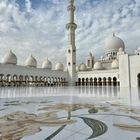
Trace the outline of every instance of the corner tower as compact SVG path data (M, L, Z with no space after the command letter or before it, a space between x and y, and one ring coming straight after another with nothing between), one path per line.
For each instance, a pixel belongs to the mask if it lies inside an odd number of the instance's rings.
M67 67L68 73L69 85L75 85L76 77L76 53L75 38L75 31L77 27L77 26L74 22L74 10L75 12L74 0L69 0L68 11L69 18L66 27L68 31L68 37L67 52Z

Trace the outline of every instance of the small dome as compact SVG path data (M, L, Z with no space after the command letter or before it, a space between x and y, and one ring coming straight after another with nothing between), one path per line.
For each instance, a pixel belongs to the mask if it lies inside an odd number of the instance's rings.
M117 38L113 32L113 36L110 38L106 40L105 47L105 52L108 53L112 52L113 51L119 51L119 50L121 47L124 52L125 48L125 45L123 41L123 40L118 37Z
M114 69L119 67L119 63L117 59L113 60L112 65L113 70Z
M138 50L134 50L134 53L137 54Z
M95 70L99 70L103 69L102 63L99 61L94 64L94 68Z
M59 62L59 63L56 64L55 69L55 70L64 71L64 65L63 64Z
M35 58L31 55L26 59L25 64L25 66L32 67L37 67L37 62Z
M79 66L77 64L76 68L76 72L80 71L79 70Z
M17 58L15 54L10 50L4 57L3 59L3 63L6 64L12 64L16 65L17 63Z
M101 56L100 59L103 59L104 57L105 56Z
M42 68L47 69L52 69L52 65L51 61L48 60L48 57L42 64Z
M124 51L123 48L119 48L119 52L123 52Z
M138 47L138 51L140 51L140 47Z
M80 71L86 71L87 70L87 66L83 63L81 65L80 63L79 70Z

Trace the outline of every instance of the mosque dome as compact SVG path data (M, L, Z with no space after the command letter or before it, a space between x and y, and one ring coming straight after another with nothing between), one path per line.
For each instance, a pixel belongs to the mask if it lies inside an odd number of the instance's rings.
M110 38L106 40L105 45L105 52L108 53L115 51L119 51L120 47L124 52L125 48L125 45L123 41L123 40L118 37L113 33L113 36Z
M103 69L102 63L99 61L94 64L94 68L95 70L99 70Z
M115 69L119 67L119 63L117 59L113 60L112 64L112 68Z
M64 71L64 65L63 64L59 62L59 63L56 64L55 69L55 70Z
M25 64L25 66L32 67L37 67L37 62L35 58L31 55L26 59Z
M3 63L6 64L12 64L16 65L17 63L17 58L15 54L10 50L4 57L3 59Z
M137 50L140 51L140 45Z
M80 71L79 70L79 66L77 64L76 68L76 72Z
M50 60L48 60L48 57L42 64L42 68L47 69L52 69L52 64Z
M79 70L80 71L86 71L87 70L87 66L83 63L81 65L80 63Z

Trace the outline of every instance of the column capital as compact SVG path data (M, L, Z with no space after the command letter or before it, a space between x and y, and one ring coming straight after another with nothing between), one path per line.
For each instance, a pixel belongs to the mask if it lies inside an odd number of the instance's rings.
M68 11L75 11L75 6L71 5L70 4L67 8Z
M67 29L72 28L72 29L76 29L77 28L77 24L73 23L67 23L66 26Z

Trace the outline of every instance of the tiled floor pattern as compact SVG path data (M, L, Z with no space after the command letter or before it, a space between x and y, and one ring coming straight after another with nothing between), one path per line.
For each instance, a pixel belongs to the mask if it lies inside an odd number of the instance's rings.
M136 124L140 123L135 120L133 120L128 117L124 117L122 116L127 114L126 113L118 110L122 108L118 106L113 107L113 105L110 110L111 111L105 112L99 112L96 114L89 114L88 113L87 109L82 109L75 111L73 111L71 115L78 116L71 119L77 120L77 123L69 125L68 125L59 133L54 137L53 136L52 140L84 140L89 137L92 133L92 132L91 128L86 125L83 121L82 119L76 117L80 116L91 118L99 120L105 123L108 127L108 131L104 134L98 137L89 140L136 140L136 137L140 137L140 134L137 132L133 132L122 130L118 128L113 126L113 123L123 123ZM42 87L40 90L36 89L33 88L33 92L31 89L30 95L28 89L25 94L24 97L29 97L27 98L20 98L23 102L26 101L33 102L29 104L25 104L21 106L8 106L4 108L8 108L7 109L2 111L1 112L0 116L11 113L11 112L22 111L29 113L41 113L45 111L40 110L40 111L37 109L45 106L49 103L51 105L59 103L89 103L96 104L94 103L100 104L112 101L114 101L118 102L119 99L112 93L113 94L108 94L106 99L104 96L90 97L92 95L87 95L88 91L87 93L86 89L84 94L82 90L80 94L78 89L78 91L73 90L72 93L74 93L80 95L80 97L68 96L67 96L66 92L68 92L68 88L63 91L58 89L54 92L58 92L57 95L51 96L53 94L54 90L50 90L44 89L42 91ZM58 127L41 127L42 131L30 136L26 136L20 140L43 140L60 128L60 126ZM4 107L4 102L12 99L13 100L18 100L17 95L17 93L19 97L24 94L24 90L22 94L21 91L17 90L17 92L14 88L15 91L10 90L10 94L6 94L8 93L6 89L5 90L2 94L0 91L0 93L2 97L6 97L8 99L0 99L0 107ZM121 102L127 104L131 109L131 105L139 107L140 105L140 97L136 92L136 96L133 94L131 102L130 103L129 94L131 93L123 90L121 94L122 95L125 93L124 97L126 97L129 99L123 98L125 99ZM64 111L63 110L58 113L59 118L60 117L67 117L68 114ZM44 101L49 101L48 103L44 104L39 104ZM60 96L59 94L63 92L66 96ZM42 92L42 97L39 101L40 92ZM38 98L31 98L35 96L36 94ZM119 90L115 93L118 94ZM13 94L12 98L9 97ZM49 92L50 96L47 96ZM133 115L128 113L127 115ZM111 98L108 97L111 95ZM91 91L93 90L91 87ZM104 91L102 94L104 95ZM88 115L84 115L84 114L88 114Z

